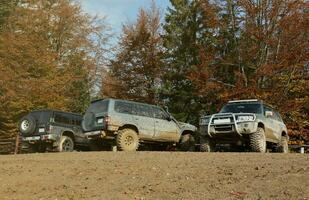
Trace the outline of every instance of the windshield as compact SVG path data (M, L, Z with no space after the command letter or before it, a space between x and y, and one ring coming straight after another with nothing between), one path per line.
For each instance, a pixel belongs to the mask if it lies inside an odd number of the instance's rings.
M88 109L87 112L99 113L103 112L107 112L108 110L108 102L110 101L106 100L101 100L103 101L97 101L92 103Z
M224 106L220 112L221 113L249 113L260 114L262 113L262 109L261 104L243 103L238 103L236 104L228 104Z

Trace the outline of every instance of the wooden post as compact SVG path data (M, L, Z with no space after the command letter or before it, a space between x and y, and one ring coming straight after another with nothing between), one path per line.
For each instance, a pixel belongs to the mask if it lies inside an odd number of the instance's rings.
M19 134L17 134L15 142L15 148L14 153L15 155L18 154L20 139L20 138Z

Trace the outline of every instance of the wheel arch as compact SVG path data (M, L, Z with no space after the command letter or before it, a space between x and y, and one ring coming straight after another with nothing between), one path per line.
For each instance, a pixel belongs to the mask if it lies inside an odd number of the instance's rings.
M66 136L69 137L75 142L74 132L73 134L73 132L69 130L65 130L62 134L62 136Z
M184 135L189 134L194 135L194 131L192 130L183 130L181 133L181 135Z
M258 126L257 127L263 128L265 132L265 127L264 123L260 121L259 123L258 121Z
M122 126L117 130L122 130L128 128L128 129L132 129L132 130L136 131L137 134L139 134L139 130L138 129L135 125L131 124L126 124Z

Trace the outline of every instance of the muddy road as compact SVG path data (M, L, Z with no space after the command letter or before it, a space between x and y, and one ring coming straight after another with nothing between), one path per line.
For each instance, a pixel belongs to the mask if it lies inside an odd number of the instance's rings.
M265 154L243 153L189 153L167 152L139 152L135 153L113 152L89 152L85 153L76 152L70 153L33 154L10 156L0 156L0 199L124 199L309 199L309 156L297 154Z

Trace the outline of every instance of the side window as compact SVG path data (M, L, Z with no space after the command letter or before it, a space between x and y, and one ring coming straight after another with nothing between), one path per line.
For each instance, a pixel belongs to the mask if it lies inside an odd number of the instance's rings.
M137 112L133 113L140 116L150 117L153 117L151 109L151 107L146 105L136 104L134 106L134 110Z
M263 106L264 108L264 114L266 117L266 112L268 111L272 111L269 107L265 106Z
M281 122L283 121L280 115L277 111L274 111L275 117L275 119Z
M71 118L66 115L67 114L61 113L55 113L54 121L57 123L67 124L71 124L70 119Z
M77 117L75 121L76 122L75 125L81 126L82 122L82 118L81 117Z
M264 106L264 116L266 116L266 112L269 111L273 112L273 116L270 118L274 118L275 113L274 112L270 107L264 105L263 108Z
M166 119L167 115L166 117L166 113L159 108L157 107L152 108L154 109L154 117L160 119Z
M83 121L79 118L81 117L76 116L72 116L71 119L71 121L70 121L72 125L80 126L81 125L81 121Z
M133 105L130 103L126 102L116 101L115 104L115 108L114 108L116 112L127 114L133 114L133 107L132 109Z

